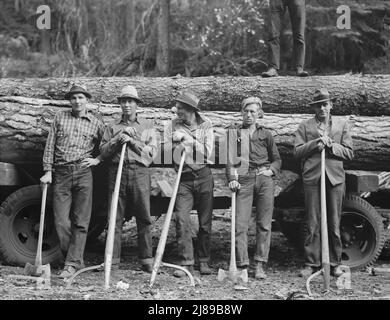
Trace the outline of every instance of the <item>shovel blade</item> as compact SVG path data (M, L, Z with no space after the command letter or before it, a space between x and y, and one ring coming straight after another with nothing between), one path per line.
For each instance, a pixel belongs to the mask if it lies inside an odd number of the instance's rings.
M227 272L225 270L221 269L218 270L217 280L220 282L222 282L227 276Z

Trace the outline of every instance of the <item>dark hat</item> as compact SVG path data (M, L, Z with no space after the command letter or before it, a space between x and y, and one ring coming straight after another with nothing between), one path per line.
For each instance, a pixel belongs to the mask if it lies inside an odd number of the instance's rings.
M86 97L90 99L92 97L91 95L86 89L81 86L73 85L68 93L65 94L65 99L68 100L70 99L73 94L80 93L84 94Z
M119 96L116 98L119 100L125 98L130 98L135 100L139 102L143 102L142 101L139 97L136 88L130 85L126 85L128 86L123 87L121 91Z
M198 106L199 101L200 99L196 97L196 96L193 92L189 91L184 91L180 93L178 97L175 98L175 101L181 102L194 109L196 110L194 111L201 111Z
M337 98L330 98L330 95L327 89L325 88L319 88L321 89L317 89L314 94L313 101L308 104L310 105L314 105L321 102L328 101L332 101L336 99Z

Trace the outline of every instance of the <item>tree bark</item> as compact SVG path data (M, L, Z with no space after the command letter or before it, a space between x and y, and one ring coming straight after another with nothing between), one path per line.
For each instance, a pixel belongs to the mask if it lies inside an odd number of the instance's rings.
M0 97L0 161L16 163L31 162L38 162L42 160L42 155L48 130L56 112L68 106L68 102L18 97ZM351 130L354 144L355 158L351 161L344 162L347 169L390 171L390 117L386 116L380 117L350 116ZM270 130L274 137L283 160L283 168L299 172L299 163L292 157L294 134L300 122L311 117L311 114L291 114L269 113L260 122L264 127ZM219 158L223 159L223 148L219 148L219 144L225 131L225 126L240 120L240 113L223 111L209 112L202 113L212 121L216 138L216 153L217 164L223 165L223 161L218 161ZM172 111L160 108L139 108L139 114L154 121L156 130L162 134L165 125L172 117ZM101 104L91 104L90 108L97 114L102 116L103 121L107 124L120 117L121 110L119 105ZM156 163L164 162L156 158Z
M169 37L169 26L170 4L170 0L159 0L159 10L157 26L158 30L158 38L157 36L158 41L156 53L156 67L157 71L160 75L167 76L169 73L169 62L170 64L169 53L170 44Z
M127 78L123 77L97 78L58 78L42 79L38 78L16 79L0 78L0 96L20 96L51 99L63 99L64 95L74 83L86 86L91 93L95 102L116 103L116 97L121 88L126 85L134 85L144 101L144 106L158 108L169 108L173 106L173 100L181 89L190 89L200 96L200 107L205 110L226 111L239 111L242 99L251 95L259 96L263 102L263 108L265 112L281 113L311 113L312 109L308 105L316 88L326 87L332 96L337 97L332 112L336 115L390 116L390 75L369 75L365 76L348 74L335 76L317 76L305 78L289 77L279 77L266 79L259 77L210 77L188 78L180 77L158 78Z

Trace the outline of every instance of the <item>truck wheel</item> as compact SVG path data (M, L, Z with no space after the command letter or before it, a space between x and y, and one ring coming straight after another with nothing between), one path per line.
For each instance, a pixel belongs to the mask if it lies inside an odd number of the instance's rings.
M7 264L24 266L28 262L34 265L37 248L39 227L41 200L41 189L39 185L33 185L19 189L6 198L0 207L0 253L3 259ZM52 207L52 192L50 187L48 192L45 216L44 239L43 237L42 256L43 264L55 264L63 258L60 250L57 236L54 225ZM88 235L88 240L98 237L105 227L106 223L106 216L93 215L91 218Z
M359 197L351 195L347 195L344 201L343 209L340 226L341 238L343 246L342 259L342 263L349 266L352 269L358 269L373 264L379 256L386 240L386 236L384 228L383 219L379 213L366 201ZM294 221L281 218L279 222L283 233L294 247L301 253L303 248L304 234L304 225L301 221L304 216L304 210L302 207L300 215L294 213Z
M23 266L28 262L34 265L37 248L39 227L41 200L41 189L39 185L33 185L19 189L6 198L0 207L0 252L6 264ZM62 257L58 243L58 239L54 227L51 201L49 200L46 205L44 235L42 247L42 256L43 264L53 264ZM52 194L50 188L48 190L48 199L52 199Z
M386 236L384 228L383 219L379 213L366 201L359 197L351 195L347 195L344 202L343 210L340 229L343 246L342 263L347 265L354 269L362 268L375 262L379 256L386 240Z

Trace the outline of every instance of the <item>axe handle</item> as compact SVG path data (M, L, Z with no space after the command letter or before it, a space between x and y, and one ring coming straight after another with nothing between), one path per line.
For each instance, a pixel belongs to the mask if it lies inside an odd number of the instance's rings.
M229 271L235 271L237 270L236 261L235 242L235 231L236 211L236 192L232 192L231 199L231 249L230 262Z
M161 234L156 253L153 265L153 269L150 282L150 287L152 287L154 283L158 270L160 266L165 248L167 238L171 219L177 194L181 176L185 158L185 149L182 154L178 171L175 183L174 188L165 219L163 228Z
M324 289L329 291L330 285L330 266L329 253L328 230L327 217L326 194L326 183L325 178L326 180L325 169L325 147L321 152L321 186L320 190L321 194L321 248L322 266L324 270Z
M106 245L105 250L105 289L109 289L110 276L112 261L113 249L114 243L115 229L117 212L118 198L119 198L120 184L122 173L124 158L127 144L125 143L122 147L116 178L115 185L113 193L111 200L109 220L109 225L107 235Z
M45 184L43 184L42 196L41 205L40 219L39 228L38 241L37 252L35 260L35 267L42 266L42 251L43 235L44 229L45 209L46 205L47 191L48 186L45 182Z

